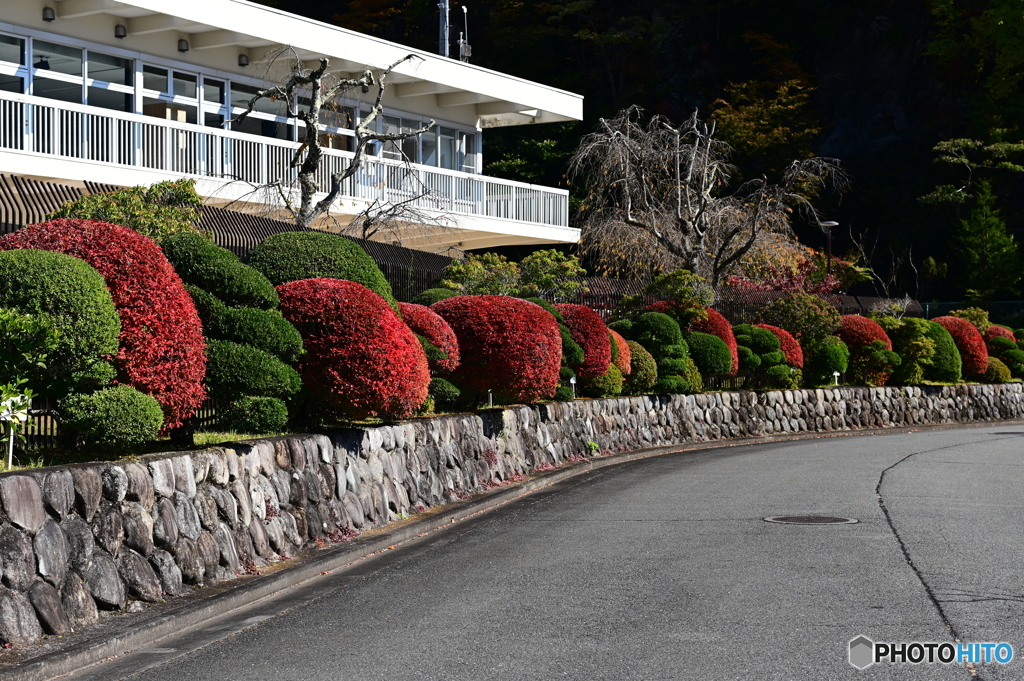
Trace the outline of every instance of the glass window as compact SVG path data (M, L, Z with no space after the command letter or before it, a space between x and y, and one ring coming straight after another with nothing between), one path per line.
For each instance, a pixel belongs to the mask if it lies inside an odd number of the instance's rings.
M324 126L347 129L354 129L354 114L351 108L337 105L332 103L327 103L321 110L319 116L320 124Z
M226 86L224 82L206 78L203 79L203 97L204 101L213 103L224 104L225 90Z
M223 115L209 112L204 112L204 125L208 127L223 128L225 118Z
M457 155L457 130L439 127L438 142L439 167L453 170L456 169Z
M168 81L168 70L147 65L143 67L143 88L149 90L154 90L160 92L169 92Z
M459 156L458 162L459 168L465 172L476 172L475 153L475 135L471 134L460 133Z
M255 87L232 83L231 88L231 106L243 109L247 108L250 99L261 90ZM277 116L286 117L288 113L288 109L285 100L272 101L270 98L264 98L257 101L254 106L253 111Z
M197 76L175 72L173 73L173 95L195 99L197 96Z
M1 74L0 75L0 91L19 93L24 93L24 88L23 79L19 77Z
M82 87L81 83L70 83L43 77L36 77L33 81L33 94L36 96L49 98L72 103L82 104Z
M143 97L143 114L148 116L185 123L195 124L197 121L197 107L173 103L154 98Z
M421 135L422 157L422 164L430 166L437 166L437 133L435 128Z
M77 76L82 76L82 50L35 39L33 45L33 53L34 65L36 69Z
M24 64L24 39L4 35L0 35L0 61L18 64Z
M129 86L133 84L134 66L133 60L97 53L90 51L88 55L88 77L93 79L111 83Z
M88 101L88 105L125 112L130 112L134 111L134 95L98 87L90 86L87 91Z
M287 140L291 139L291 125L268 120L248 117L242 123L231 123L231 129L235 131L267 137Z
M319 134L318 138L320 145L325 148L347 151L353 151L354 141L353 137L346 135L334 133Z

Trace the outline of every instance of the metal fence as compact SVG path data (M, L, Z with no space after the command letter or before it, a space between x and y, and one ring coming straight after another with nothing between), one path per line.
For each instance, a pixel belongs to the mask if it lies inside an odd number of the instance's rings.
M1024 327L1024 301L994 301L981 303L960 301L961 302L936 302L922 303L927 319L947 315L953 311L973 307L977 307L987 311L992 322L1016 328Z

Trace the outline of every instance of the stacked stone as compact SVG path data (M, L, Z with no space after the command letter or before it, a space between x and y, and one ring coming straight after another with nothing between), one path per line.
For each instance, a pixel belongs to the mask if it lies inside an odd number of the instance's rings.
M1024 418L1023 384L894 388L854 388L630 397L513 407L482 413L431 418L373 428L271 438L184 454L155 455L132 462L75 465L0 475L0 643L23 644L47 634L62 634L96 621L100 612L165 599L197 586L229 578L308 548L395 520L401 516L451 502L521 474L587 456L658 446L751 436Z

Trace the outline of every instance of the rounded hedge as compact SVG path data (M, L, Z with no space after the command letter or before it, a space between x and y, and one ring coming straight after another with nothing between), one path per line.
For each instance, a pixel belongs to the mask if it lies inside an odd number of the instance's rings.
M813 386L830 385L834 384L834 372L844 374L848 369L850 357L850 352L846 344L837 337L831 336L821 341L819 346L807 366L805 374L808 384Z
M230 307L246 307L264 309L275 309L278 304L278 297L273 285L261 272L244 264L233 253L216 245L203 236L195 232L182 232L165 238L160 242L163 251L183 281L203 289Z
M434 304L431 308L447 321L457 336L462 360L452 379L464 391L483 392L490 389L498 403L529 402L552 397L558 385L562 354L562 345L558 325L553 316L538 305L521 299L503 296L480 295L452 297Z
M558 326L562 344L562 362L568 367L577 367L584 363L584 353L582 348L572 337L570 330L563 324L559 323Z
M960 354L962 362L962 370L964 377L978 377L984 375L989 368L987 360L988 354L982 335L972 323L963 318L950 316L941 316L931 320L946 329L952 337Z
M739 362L737 344L730 322L720 313L712 308L706 307L706 319L692 321L689 330L710 334L717 337L723 341L727 348L730 356L730 368L722 374L735 376L739 369Z
M429 308L421 305L406 303L399 303L399 309L403 320L413 332L423 336L434 346L444 353L446 358L430 362L430 367L432 374L449 374L458 367L460 360L458 342L454 332L445 320Z
M625 338L616 331L609 329L609 333L612 342L613 354L613 362L619 369L622 374L628 376L631 372L631 350Z
M61 219L30 226L0 238L0 250L32 248L61 252L85 260L102 275L121 320L120 349L115 362L129 384L156 398L165 412L164 430L178 426L204 402L205 347L201 323L195 307L181 280L154 241L127 227L88 220Z
M785 356L785 361L788 365L802 370L804 363L804 355L803 350L797 340L791 333L780 327L767 324L758 324L754 327L766 330L774 334L780 342L780 348Z
M997 383L1006 383L1012 381L1012 375L1010 370L1000 359L993 357L987 357L987 368L985 372L981 377L982 382L994 384Z
M584 361L575 368L580 379L584 380L604 376L611 362L611 342L606 325L599 315L589 307L581 305L565 303L554 305L565 319L565 325L569 328L572 338L583 349Z
M1006 327L992 323L985 332L983 336L987 343L996 338L1003 338L1007 339L1015 344L1017 342L1017 338L1012 330Z
M822 343L829 343L825 338L835 334L841 323L841 316L835 307L819 297L802 291L787 292L762 310L761 315L764 324L758 326L770 325L785 329L796 339L804 350Z
M227 308L213 318L205 330L208 337L252 346L270 353L287 363L294 363L302 353L303 348L301 336L296 328L276 311L242 307L244 308Z
M885 346L885 350L892 350L892 343L887 333L876 321L860 315L842 315L838 333L839 337L846 344L852 353L856 354L860 349L875 341L881 341Z
M279 285L294 281L330 278L358 283L382 297L393 310L399 310L390 285L371 257L355 242L338 235L321 232L282 232L269 237L247 254L245 262L264 274L273 284Z
M733 363L733 357L727 344L719 336L697 331L683 332L690 355L702 376L727 375L732 371Z
M225 312L229 308L224 303L208 292L196 286L186 283L185 288L192 299L202 323L205 332L209 327L218 314Z
M630 320L627 319L623 320L618 320L608 324L608 328L615 331L628 340L632 340L632 334L633 322Z
M624 381L623 393L629 395L639 395L649 392L658 380L657 365L652 355L638 343L634 341L627 341L626 343L630 351L631 359L631 371Z
M412 303L428 307L441 300L460 295L459 293L449 289L441 288L431 288L423 291L412 299Z
M317 278L289 282L278 286L282 313L300 331L307 351L299 364L305 384L312 394L323 399L348 417L357 419L378 415L400 417L411 415L427 401L430 376L426 355L417 337L383 298L359 283L329 278Z
M542 307L554 316L557 322L561 324L565 324L565 320L561 313L558 310L555 305L541 298L535 297L528 297L523 299L534 303Z
M928 321L926 332L927 338L935 344L935 353L930 366L924 367L924 378L936 382L953 383L960 381L962 377L962 359L953 337L945 327L933 321Z
M208 356L206 382L207 389L214 398L222 400L236 400L247 396L284 398L299 392L302 383L297 371L266 351L251 346L223 340L209 339L207 350Z
M42 250L24 249L0 252L0 307L49 319L60 334L57 346L46 360L46 368L40 382L33 380L30 387L59 395L72 390L81 391L106 385L114 376L114 369L105 358L117 353L121 321L102 275L84 260L61 253Z
M455 385L443 378L433 378L430 382L428 390L430 395L434 398L436 404L449 407L457 404L462 393Z
M1008 350L1014 349L1018 349L1016 342L1004 336L999 336L997 335L986 339L986 343L989 350L995 355L997 355Z
M745 346L758 355L769 353L780 350L781 346L780 339L774 333L767 329L746 324L733 326L734 335L738 345Z
M288 410L284 402L278 398L248 396L231 402L219 416L220 425L230 431L238 433L255 434L263 434L283 432L287 428L288 418Z
M622 393L624 380L622 374L616 365L610 364L606 373L600 376L585 379L581 380L577 387L582 395L590 397L599 398L618 396Z
M159 403L155 398L126 385L117 385L89 394L73 394L59 401L58 408L62 418L62 428L75 433L86 442L125 447L156 439L164 419L163 412Z
M631 330L631 339L641 344L656 358L661 355L661 347L680 344L682 340L681 330L677 322L666 314L655 312L647 312L640 315L633 324Z

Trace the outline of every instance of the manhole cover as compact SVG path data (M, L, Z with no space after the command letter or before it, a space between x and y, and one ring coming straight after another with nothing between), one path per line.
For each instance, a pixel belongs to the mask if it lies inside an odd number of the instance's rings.
M858 522L856 519L850 518L827 516L807 515L802 515L798 516L777 516L763 518L768 522L788 524L812 525L825 524L853 524Z

